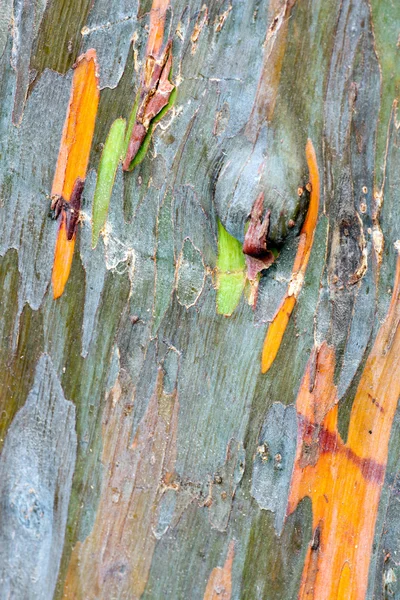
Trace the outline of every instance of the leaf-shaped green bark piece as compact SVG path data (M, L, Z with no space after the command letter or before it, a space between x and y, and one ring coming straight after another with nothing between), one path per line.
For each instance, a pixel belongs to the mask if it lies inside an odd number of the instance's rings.
M113 122L106 140L101 157L99 165L95 192L94 195L92 211L92 248L96 247L100 232L106 222L109 205L118 164L123 155L125 131L126 123L125 119L119 118Z
M242 250L242 243L228 233L218 219L218 248L217 271L217 313L222 315L229 316L234 312L240 300L241 295L243 291L246 279L246 268L245 257Z

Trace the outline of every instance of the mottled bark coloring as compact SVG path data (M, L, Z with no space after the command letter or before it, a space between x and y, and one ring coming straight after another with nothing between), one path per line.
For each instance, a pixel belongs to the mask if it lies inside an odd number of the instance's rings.
M77 438L75 431L75 407L65 397L50 357L43 353L37 365L34 383L24 405L18 412L8 430L0 460L0 596L6 598L23 598L27 600L52 600L57 578L64 540L66 522L76 456Z

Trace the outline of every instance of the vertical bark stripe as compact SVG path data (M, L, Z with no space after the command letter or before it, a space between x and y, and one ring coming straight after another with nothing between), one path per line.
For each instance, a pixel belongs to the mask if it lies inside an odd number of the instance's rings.
M337 394L333 381L335 365L335 350L324 343L316 354L310 358L296 403L299 420L298 446L289 499L288 514L292 512L303 497L309 496L312 501L314 530L319 527L319 539L318 550L310 545L305 560L299 598L312 598L320 600L335 600L339 598L354 600L364 598L367 590L370 559L380 496L385 474L391 428L400 393L400 381L398 359L400 352L400 261L399 257L393 294L387 317L379 331L361 377L351 412L348 441L344 444L337 430Z
M69 202L77 178L85 180L94 130L99 100L99 81L95 50L91 49L79 58L76 64L72 84L71 94L62 136L57 164L52 189L52 195L59 195ZM69 240L67 239L66 220L64 212L62 212L55 250L52 278L54 299L60 297L64 290L71 268L76 236Z
M311 140L309 138L306 145L306 157L309 170L309 175L311 187L310 201L306 217L301 230L299 244L294 263L292 275L286 294L282 301L276 314L268 329L262 351L261 370L264 374L269 370L277 355L287 326L298 296L301 291L312 247L318 218L320 191L320 183L319 174L315 150Z

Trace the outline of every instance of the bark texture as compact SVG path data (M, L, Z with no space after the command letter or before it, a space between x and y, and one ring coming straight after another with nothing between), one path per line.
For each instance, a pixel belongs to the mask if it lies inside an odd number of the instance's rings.
M400 129L397 110L400 91L400 2L389 0L3 0L0 18L0 557L0 598L102 600L200 600L379 599L400 598L400 414L397 410L400 376L400 269L398 262L400 219L396 205L400 191ZM68 203L79 178L85 183L78 203ZM63 226L49 218L50 205L58 207Z

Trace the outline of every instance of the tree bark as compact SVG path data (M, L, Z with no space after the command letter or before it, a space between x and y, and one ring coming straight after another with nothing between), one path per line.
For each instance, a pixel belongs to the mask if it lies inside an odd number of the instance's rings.
M0 318L0 599L191 599L195 600L384 599L400 597L399 416L397 404L400 393L400 220L395 202L400 190L399 123L397 113L400 83L400 4L392 0L217 0L204 3L190 0L69 0L4 0L0 22L0 280L2 295Z

